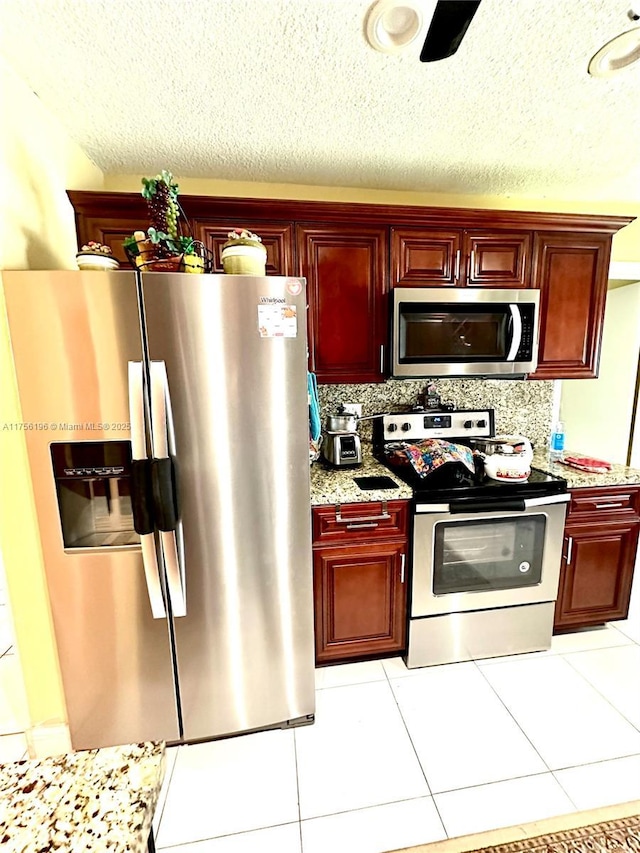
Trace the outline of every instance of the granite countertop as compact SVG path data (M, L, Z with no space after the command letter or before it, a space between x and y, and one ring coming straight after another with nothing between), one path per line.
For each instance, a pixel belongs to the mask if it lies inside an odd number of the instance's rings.
M311 467L311 502L313 506L349 503L374 502L384 500L394 500L411 499L413 495L412 489L373 457L371 445L363 442L362 447L363 462L360 467L348 468L335 468L327 466L320 461L314 463ZM388 476L400 487L396 489L362 490L355 482L353 477Z
M164 743L141 743L72 753L39 760L25 760L0 766L0 850L10 853L38 853L42 851L120 853L142 853L146 850L153 817L165 771Z
M594 473L581 471L564 464L550 461L548 455L548 451L536 450L534 454L532 466L556 476L563 477L567 481L569 489L580 488L590 488L602 486L611 486L635 484L640 485L640 470L620 465L612 464L610 471L603 473ZM578 456L590 455L572 451L565 451L565 455Z
M333 468L319 461L311 465L311 502L313 506L400 499L410 499L413 495L412 489L386 467L373 457L371 446L364 441L362 445L363 463L360 468ZM584 472L563 464L549 461L547 449L535 451L532 463L534 467L566 480L570 489L603 486L611 486L635 484L640 485L640 470L614 464L609 472L603 473ZM399 489L387 489L366 491L359 488L352 478L361 476L388 476L399 485ZM584 454L567 451L567 454L579 456Z

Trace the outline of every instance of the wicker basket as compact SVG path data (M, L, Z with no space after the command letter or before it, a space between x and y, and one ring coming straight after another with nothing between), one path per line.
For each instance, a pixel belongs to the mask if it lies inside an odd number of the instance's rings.
M264 276L266 272L266 260L267 254L266 249L260 242L252 245L238 243L234 245L225 245L221 253L221 258L225 274L238 275L249 275Z

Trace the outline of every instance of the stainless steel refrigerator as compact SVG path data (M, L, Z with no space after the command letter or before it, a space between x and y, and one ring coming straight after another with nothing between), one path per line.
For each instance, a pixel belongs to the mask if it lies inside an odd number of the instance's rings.
M31 473L73 747L79 749L152 739L193 741L273 726L312 722L314 712L314 668L306 359L306 304L304 279L124 272L54 272L2 272Z

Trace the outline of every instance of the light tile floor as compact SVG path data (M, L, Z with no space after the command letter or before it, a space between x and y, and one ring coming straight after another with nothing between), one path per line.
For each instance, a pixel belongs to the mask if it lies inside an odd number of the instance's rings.
M317 713L315 725L288 731L270 731L209 743L167 749L167 772L154 822L158 850L176 853L376 853L589 808L640 798L640 630L636 620L554 638L550 652L411 670L399 658L317 669ZM11 646L0 649L0 761L17 760L25 755L24 720L17 659Z
M155 820L157 848L175 853L347 853L376 853L574 811L640 798L640 631L634 621L556 637L549 652L407 671L400 658L317 669L317 714L315 726L249 735L218 742L169 749L167 772Z

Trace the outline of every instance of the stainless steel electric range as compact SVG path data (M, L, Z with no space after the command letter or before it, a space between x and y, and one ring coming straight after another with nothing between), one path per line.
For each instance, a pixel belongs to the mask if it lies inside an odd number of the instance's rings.
M449 462L423 477L417 474L405 451L424 438L443 439L470 447L471 440L494 435L494 410L422 410L418 408L381 417L374 428L374 452L376 457L413 488L414 498L409 636L406 663L409 668L549 649L551 641L555 600L557 596L566 510L569 498L566 481L535 469L524 482L502 482L485 477L481 458L474 456L474 473L458 462Z

